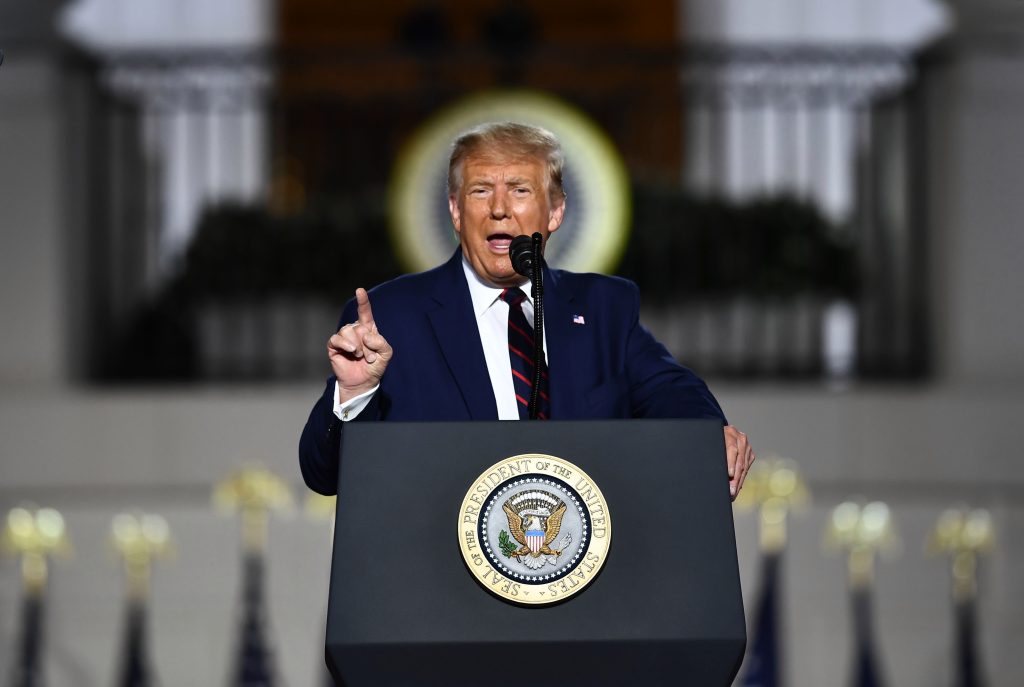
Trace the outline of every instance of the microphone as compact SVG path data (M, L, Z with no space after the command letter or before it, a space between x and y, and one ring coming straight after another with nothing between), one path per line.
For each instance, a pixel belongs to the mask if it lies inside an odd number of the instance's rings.
M531 279L534 304L534 318L533 335L534 349L533 354L534 376L528 407L530 419L538 419L539 390L541 385L543 350L543 279L542 275L543 257L542 236L538 231L529 236L521 235L512 240L509 247L509 255L513 269L519 274Z
M510 260L513 268L517 273L528 278L532 277L533 267L535 260L533 242L530 236L522 235L512 239L509 249Z

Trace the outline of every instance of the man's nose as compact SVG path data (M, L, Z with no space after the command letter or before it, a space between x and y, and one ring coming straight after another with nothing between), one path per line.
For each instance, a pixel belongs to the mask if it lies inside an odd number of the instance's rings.
M496 189L491 198L491 206L490 208L491 216L496 219L501 219L507 216L508 197L506 192L501 189Z

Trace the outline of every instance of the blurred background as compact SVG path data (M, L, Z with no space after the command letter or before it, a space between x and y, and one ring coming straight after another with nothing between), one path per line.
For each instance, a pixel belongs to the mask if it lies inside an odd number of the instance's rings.
M646 322L681 361L708 379L732 422L750 434L758 453L795 460L812 499L791 521L773 592L779 623L772 630L785 685L843 684L855 670L857 634L867 626L877 672L893 685L981 684L956 681L958 631L968 628L986 685L1017 685L1024 674L1024 601L1011 584L1024 576L1024 477L1018 427L1024 408L1023 232L1024 4L1010 0L659 0L631 5L610 0L344 3L333 0L0 0L0 504L4 512L30 503L60 510L70 546L50 563L44 592L32 591L14 535L0 564L0 667L20 664L28 635L39 639L39 668L51 686L117 683L131 650L131 598L146 598L146 663L163 685L238 683L240 662L264 662L281 685L323 684L322 647L331 535L330 520L312 515L297 467L297 436L328 372L323 347L350 292L417 267L404 256L395 197L405 153L429 123L471 97L529 92L559 103L592 124L627 171L620 189L626 249L604 268L641 284ZM871 578L873 618L858 626L855 565L824 545L836 505L849 500L887 502L887 548ZM237 468L260 465L279 475L294 504L270 520L265 542L212 506L212 493ZM946 554L929 556L925 545L947 507L986 508L996 541L978 565L976 593L958 593ZM111 518L123 511L161 514L172 543L141 594L111 543ZM753 511L736 510L738 553L753 642L768 549ZM968 596L976 623L954 621ZM45 599L36 617L24 600Z

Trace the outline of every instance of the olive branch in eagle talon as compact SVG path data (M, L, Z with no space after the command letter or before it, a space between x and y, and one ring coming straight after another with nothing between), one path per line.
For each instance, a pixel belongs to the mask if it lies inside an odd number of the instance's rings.
M507 531L502 529L499 535L499 545L501 550L505 557L511 557L512 555L517 549L516 545L512 543L512 542Z
M534 514L529 516L529 523L506 502L503 507L508 519L509 528L514 538L521 546L512 552L510 557L519 557L529 554L535 558L541 555L552 555L557 556L561 554L561 550L550 549L550 545L558 535L563 517L567 506L563 503L548 516L543 526L545 534L543 544L536 553L532 552L527 543L525 533L526 529L538 530L542 528L540 518Z

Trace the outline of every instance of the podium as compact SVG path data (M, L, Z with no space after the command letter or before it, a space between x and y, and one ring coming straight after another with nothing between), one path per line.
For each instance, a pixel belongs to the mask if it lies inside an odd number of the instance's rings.
M739 667L745 646L745 628L721 424L711 420L615 420L561 422L347 423L342 439L336 522L326 640L327 663L337 683L354 687L610 685L729 685ZM551 604L525 606L497 597L476 579L460 550L460 510L468 491L491 465L522 454L542 454L564 460L584 470L602 492L612 525L610 543L601 571L580 592Z

